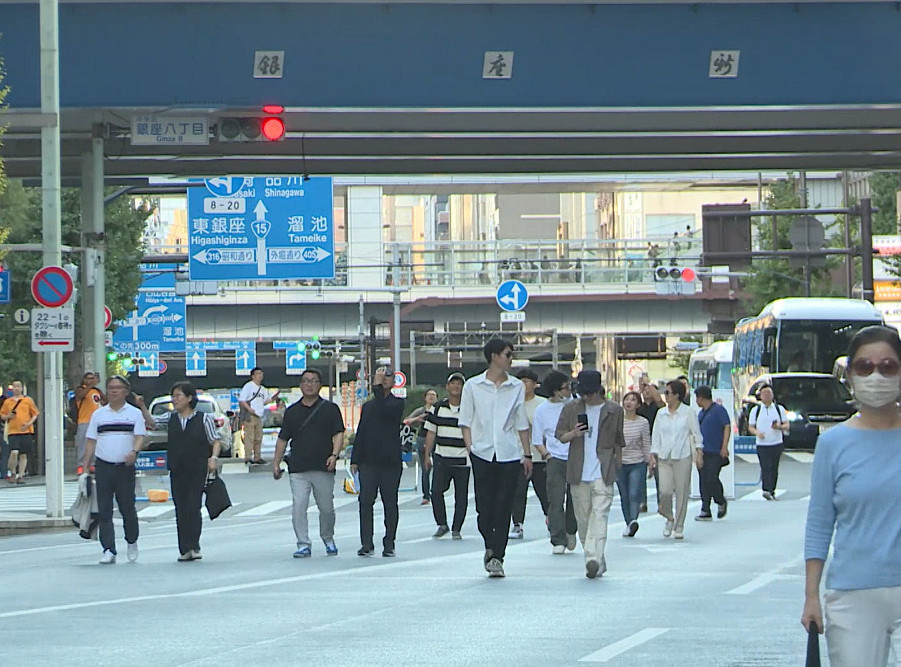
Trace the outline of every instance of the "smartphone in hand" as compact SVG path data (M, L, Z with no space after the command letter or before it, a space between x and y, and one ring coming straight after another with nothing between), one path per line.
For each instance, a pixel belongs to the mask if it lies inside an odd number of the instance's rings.
M585 413L581 413L577 415L577 424L580 428L580 430L588 430L588 415Z

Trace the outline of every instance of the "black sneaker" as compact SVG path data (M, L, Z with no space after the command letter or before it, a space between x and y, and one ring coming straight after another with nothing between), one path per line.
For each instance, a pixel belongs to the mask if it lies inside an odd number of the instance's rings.
M596 578L601 568L599 560L591 559L586 562L586 577L590 579Z
M762 495L766 500L771 501L775 500L775 498L774 494L768 491L764 491L763 490Z
M451 530L445 525L440 525L435 532L432 537L435 538L440 538L448 534Z
M486 568L489 574L489 578L504 578L505 574L502 561L500 559L492 557L487 563Z
M391 547L384 547L383 549L382 556L385 557L395 557L396 555L395 551L393 546Z
M713 515L708 512L709 513L702 513L695 517L696 522L697 521L712 521L713 517L711 516Z
M452 531L452 539L455 540L462 540L462 536L460 531Z
M361 546L361 548L357 552L357 556L371 556L374 550L372 547Z
M728 504L725 500L722 504L717 507L719 507L717 515L717 519L722 519L726 517L727 513L727 508Z

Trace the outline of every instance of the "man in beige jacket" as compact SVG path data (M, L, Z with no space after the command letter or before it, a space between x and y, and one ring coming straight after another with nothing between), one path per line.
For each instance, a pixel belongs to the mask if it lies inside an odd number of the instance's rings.
M623 431L623 408L614 402L606 401L600 375L597 371L581 371L577 379L577 388L580 398L564 406L556 428L556 437L561 443L569 444L569 455L567 467L567 481L570 485L579 535L585 555L586 576L592 579L603 574L607 569L604 554L607 536L608 518L614 494L614 482L622 462L622 450L625 445Z

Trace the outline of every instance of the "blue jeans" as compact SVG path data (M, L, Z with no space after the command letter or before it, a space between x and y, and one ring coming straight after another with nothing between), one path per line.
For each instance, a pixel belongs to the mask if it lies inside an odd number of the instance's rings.
M642 462L633 464L624 464L618 473L617 480L621 502L622 512L626 524L638 519L640 507L642 500L642 489L647 473L647 464Z

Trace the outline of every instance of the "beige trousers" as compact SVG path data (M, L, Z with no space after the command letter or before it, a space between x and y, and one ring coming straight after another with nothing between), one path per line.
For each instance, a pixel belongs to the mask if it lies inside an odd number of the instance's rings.
M829 589L825 593L825 632L830 664L834 667L885 667L888 663L890 645L894 653L893 665L901 665L901 587L884 587L880 588L842 591Z
M578 484L571 484L570 487L579 536L582 543L586 561L595 560L602 564L607 538L608 518L613 499L614 491L613 485L606 485L602 478L591 482L582 482Z
M243 423L243 439L245 454L245 458L252 458L255 460L260 458L261 449L261 445L263 437L263 432L261 419L256 415L252 415L249 420Z
M676 531L683 532L690 490L692 457L690 456L680 459L658 459L659 511L667 520L674 521ZM675 492L675 516L673 512L673 496Z

